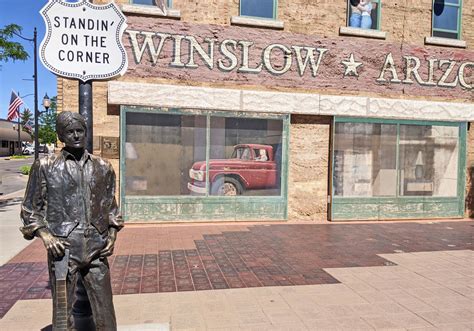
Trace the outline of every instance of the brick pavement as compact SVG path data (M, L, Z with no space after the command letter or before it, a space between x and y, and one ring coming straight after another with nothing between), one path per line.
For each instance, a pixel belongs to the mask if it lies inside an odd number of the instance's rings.
M110 260L114 294L129 294L191 291L254 287L329 284L340 282L323 268L390 266L395 264L377 255L382 254L410 252L458 250L472 250L474 222L462 221L447 222L407 222L385 223L330 224L232 224L128 226L120 233L115 254ZM4 316L18 300L50 298L50 294L44 249L41 242L35 241L0 269L0 317Z

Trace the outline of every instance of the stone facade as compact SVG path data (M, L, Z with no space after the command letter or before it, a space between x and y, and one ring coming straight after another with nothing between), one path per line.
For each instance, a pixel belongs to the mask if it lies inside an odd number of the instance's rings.
M327 210L330 128L331 116L292 115L291 124L288 215L290 220L306 219L311 220L327 220ZM448 53L456 57L465 57L473 59L474 29L471 24L474 20L474 0L463 0L462 23L462 38L467 44L467 50L445 47L425 46L424 38L431 35L431 0L399 0L391 1L383 0L381 30L387 33L387 40L378 40L356 37L344 37L346 48L360 47L360 44L383 48L389 44L396 49L415 49L421 57L428 58L431 53ZM340 39L339 28L346 26L347 14L345 1L322 0L278 0L278 19L284 23L283 32L300 34L319 39L333 38ZM239 14L239 0L173 0L173 7L180 12L181 19L163 19L169 25L185 23L202 24L215 24L221 26L230 26L231 17ZM97 142L101 136L119 137L120 120L117 106L107 105L107 82L94 82L94 135ZM128 73L118 81L203 86L210 87L241 88L230 78L227 82L215 81L183 81L177 77L155 77L150 76L134 77ZM66 79L58 78L58 111L78 109L77 82ZM467 195L467 209L474 210L474 202L472 184L474 173L474 131L471 127L468 134ZM385 98L392 97L383 90L375 91L371 90L352 92L342 88L333 87L328 93L324 86L315 90L302 90L298 92L322 93L334 95L351 95L365 97ZM293 92L298 86L277 88L256 83L245 87L249 90ZM472 91L459 99L450 95L435 96L435 100L448 102L460 101L473 105L474 99ZM401 99L415 99L421 102L432 100L433 96L414 95L408 98L402 88L395 97ZM276 30L266 29L257 29L256 35L266 33L277 36ZM119 160L112 160L118 174ZM128 4L130 0L115 0L120 4ZM95 0L94 3L107 3L109 0ZM363 86L364 82L357 79L357 83ZM240 31L252 31L250 27ZM471 82L474 74L469 72Z
M290 141L290 158L288 196L288 219L318 221L327 219L329 164L330 156L329 152L330 140L330 131L331 117L300 115L295 115L291 118Z

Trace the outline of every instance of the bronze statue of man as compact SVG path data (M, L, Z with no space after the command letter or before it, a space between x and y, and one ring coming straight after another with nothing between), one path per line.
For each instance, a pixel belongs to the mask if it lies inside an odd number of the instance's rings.
M117 233L124 225L115 198L115 172L109 162L91 154L85 148L87 131L84 118L80 114L64 111L57 116L56 127L59 139L65 146L59 153L36 160L32 167L21 211L21 218L24 226L20 229L26 239L30 240L37 236L43 241L48 253L48 264L53 296L53 330L75 330L72 308L75 300L75 291L78 275L80 274L91 305L96 330L116 330L116 319L113 305L109 266L106 257L112 254ZM60 279L63 279L64 288L62 291Z

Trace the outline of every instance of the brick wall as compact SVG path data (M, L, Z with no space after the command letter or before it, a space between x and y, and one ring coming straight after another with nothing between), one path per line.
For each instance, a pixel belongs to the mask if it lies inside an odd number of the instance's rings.
M329 163L330 158L329 154L330 130L331 117L295 115L291 117L290 140L290 156L288 194L288 215L290 220L307 220L316 221L327 220L327 206Z
M289 184L289 219L325 220L327 216L328 173L330 130L329 118L304 116L293 116L291 126ZM300 33L322 37L334 38L339 36L339 27L346 26L346 1L322 0L278 0L278 19L285 22L284 32ZM424 37L431 35L431 0L384 0L383 5L381 30L389 33L386 42L411 44L424 46ZM230 16L239 15L239 0L173 0L173 7L181 11L181 21L208 24L230 25ZM94 82L94 136L119 136L119 115L116 109L107 108L107 82ZM78 111L77 81L58 78L58 111L67 110ZM462 38L471 50L474 44L474 0L463 0L463 18ZM474 180L474 131L471 127L468 136L467 205L469 210L474 210L474 191L471 184ZM145 82L167 82L162 79L150 78L141 80ZM118 174L119 160L113 160L113 164ZM110 0L95 0L94 3L106 3ZM129 3L129 0L115 0L116 3ZM362 39L354 38L354 43ZM131 80L124 76L121 80Z

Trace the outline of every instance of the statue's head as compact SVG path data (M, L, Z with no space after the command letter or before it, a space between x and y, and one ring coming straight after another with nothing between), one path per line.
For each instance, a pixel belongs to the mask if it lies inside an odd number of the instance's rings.
M78 113L67 111L65 111L58 114L56 121L56 130L60 141L64 143L66 147L79 149L83 149L85 148L87 132L86 123L84 117Z

